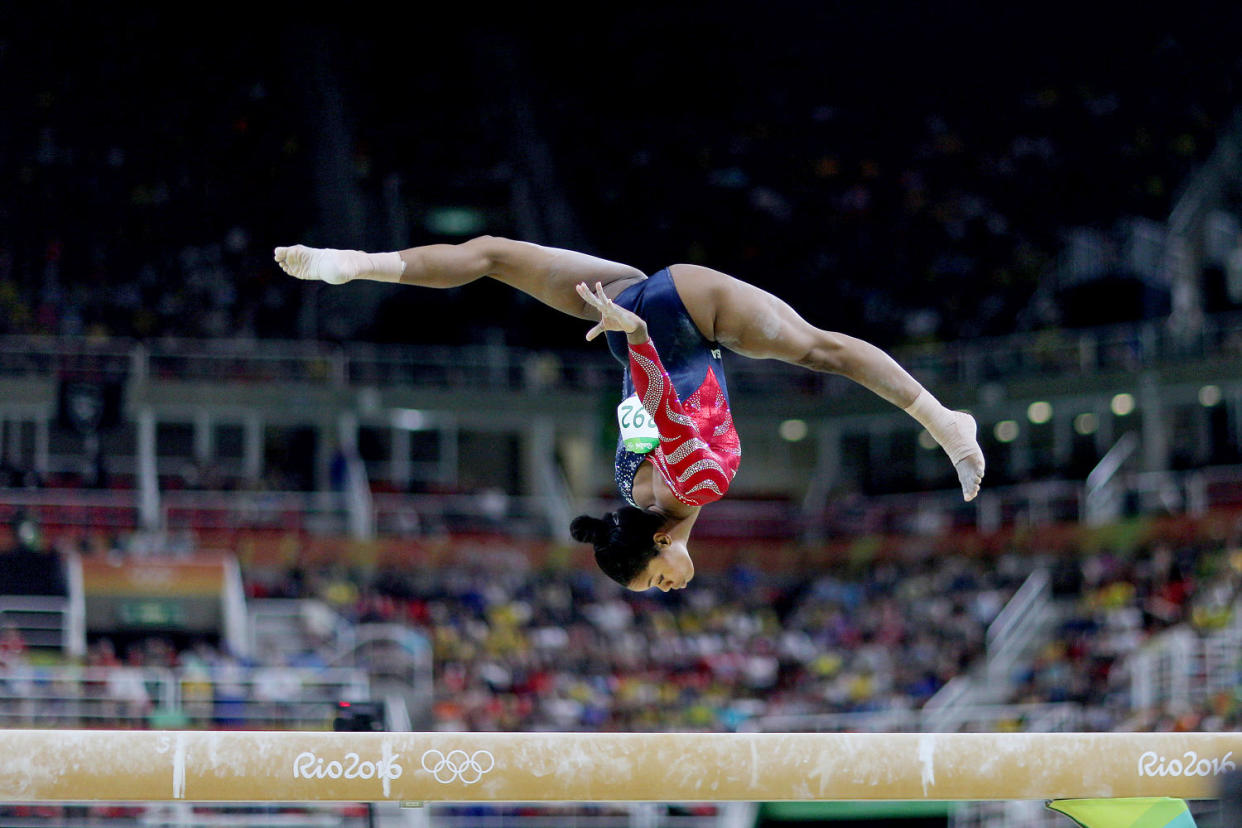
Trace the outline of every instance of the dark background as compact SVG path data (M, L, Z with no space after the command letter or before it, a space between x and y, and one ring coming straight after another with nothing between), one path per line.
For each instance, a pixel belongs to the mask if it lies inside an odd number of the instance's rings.
M227 336L459 343L483 340L577 348L582 327L490 284L443 294L362 285L338 291L291 281L270 264L272 246L295 243L380 250L489 232L581 249L652 271L678 260L708 264L780 293L816 324L864 336L884 346L1132 319L1162 313L1167 304L1122 271L1094 292L1060 296L1052 309L1033 310L1030 300L1074 225L1106 228L1131 215L1163 221L1186 175L1204 160L1238 99L1237 4L1180 3L1146 7L1109 3L775 3L577 8L557 15L538 7L416 7L397 12L359 6L294 17L243 9L179 19L182 12L18 3L0 7L0 89L7 104L0 125L0 333L90 334L141 338ZM433 220L447 207L474 220L455 233Z

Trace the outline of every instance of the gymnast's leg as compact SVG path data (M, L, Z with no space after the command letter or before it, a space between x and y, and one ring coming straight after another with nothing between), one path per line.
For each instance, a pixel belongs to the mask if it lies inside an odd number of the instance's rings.
M385 253L316 248L299 245L275 248L275 259L284 271L298 278L341 284L358 278L434 288L456 288L487 276L524 292L560 311L580 319L597 320L599 315L584 302L575 289L578 283L601 284L612 299L627 287L646 278L641 270L578 252L484 235L460 244L434 244Z
M969 414L948 410L892 358L874 345L844 334L821 330L807 323L791 306L766 291L717 271L693 265L675 265L669 270L689 313L705 336L746 357L776 359L813 370L842 375L860 384L906 412L920 422L946 451L958 474L966 501L976 497L984 472L985 460L976 438L976 423Z

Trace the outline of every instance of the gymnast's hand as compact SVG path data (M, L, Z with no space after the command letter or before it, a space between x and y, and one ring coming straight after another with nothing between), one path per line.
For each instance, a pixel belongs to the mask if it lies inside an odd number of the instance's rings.
M647 340L647 327L645 321L632 312L615 304L605 293L601 283L597 282L593 293L584 281L576 285L579 296L588 304L599 312L601 319L586 335L587 341L592 340L604 331L618 331L626 333L629 341L637 344Z

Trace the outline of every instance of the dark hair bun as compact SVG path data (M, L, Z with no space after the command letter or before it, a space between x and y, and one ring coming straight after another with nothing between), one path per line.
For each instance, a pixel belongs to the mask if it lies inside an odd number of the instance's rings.
M570 530L571 535L576 541L587 543L595 543L606 534L607 523L600 519L586 515L580 515L571 521Z

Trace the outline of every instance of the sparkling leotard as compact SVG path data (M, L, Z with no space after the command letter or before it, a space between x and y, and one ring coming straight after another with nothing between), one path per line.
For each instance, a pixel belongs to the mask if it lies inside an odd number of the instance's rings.
M667 268L622 292L614 302L642 317L648 326L649 342L631 347L621 332L608 332L611 353L624 365L623 398L636 393L648 413L655 419L661 443L647 455L630 453L619 440L615 466L617 486L623 498L633 506L633 481L640 464L649 458L678 500L691 505L702 505L723 498L740 462L740 442L732 420L719 346L704 338L685 309Z

